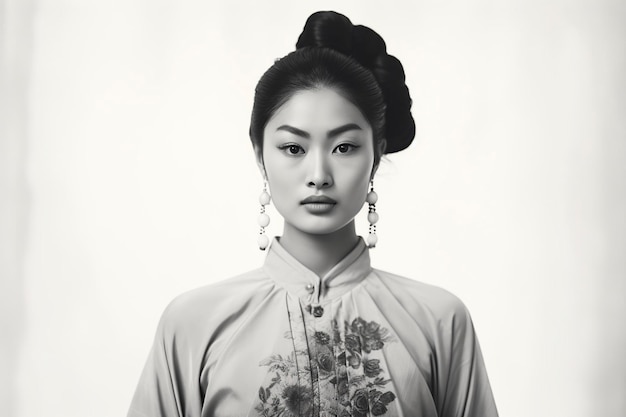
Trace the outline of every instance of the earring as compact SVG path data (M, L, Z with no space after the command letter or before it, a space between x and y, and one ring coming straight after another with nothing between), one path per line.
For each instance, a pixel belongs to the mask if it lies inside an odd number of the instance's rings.
M259 215L257 220L260 227L258 242L259 248L261 250L265 250L269 244L269 240L265 233L265 227L269 226L270 220L269 215L265 213L265 206L270 203L271 197L267 190L267 181L264 181L264 185L263 190L259 197L259 202L261 206Z
M379 220L379 216L376 212L376 208L375 204L378 200L378 196L373 187L373 179L370 183L370 189L366 197L366 201L369 205L368 214L367 218L369 223L369 233L367 239L367 245L369 248L373 248L376 246L378 239L376 233L376 224Z

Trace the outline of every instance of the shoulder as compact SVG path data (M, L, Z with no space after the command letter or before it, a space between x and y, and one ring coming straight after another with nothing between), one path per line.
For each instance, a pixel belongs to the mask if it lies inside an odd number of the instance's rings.
M243 314L246 309L273 290L273 285L266 277L265 273L260 268L237 276L187 291L175 297L167 306L162 314L159 327L167 334L178 333L187 331L207 330L218 325L230 317Z
M414 316L426 317L440 324L444 322L452 324L454 323L463 325L467 324L471 321L468 309L461 299L449 291L440 287L413 279L395 274L385 271L374 269L374 273L379 279L379 285L383 286L406 310Z

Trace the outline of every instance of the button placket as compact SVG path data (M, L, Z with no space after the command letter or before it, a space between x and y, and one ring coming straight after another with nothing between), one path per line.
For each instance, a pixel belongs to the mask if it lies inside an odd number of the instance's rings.
M324 313L324 309L320 304L320 292L322 283L320 281L314 282L316 283L310 282L304 287L309 294L308 301L307 310L313 317L318 318L322 317Z

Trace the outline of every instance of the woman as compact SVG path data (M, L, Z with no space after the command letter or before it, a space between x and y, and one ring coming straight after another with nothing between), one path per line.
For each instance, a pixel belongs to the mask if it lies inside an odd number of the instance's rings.
M131 406L129 416L440 416L491 417L497 414L479 347L466 307L454 296L441 289L371 268L368 250L375 245L376 199L372 184L382 154L404 150L412 141L416 129L410 111L411 102L400 62L386 53L384 40L369 28L353 25L345 16L332 12L318 12L309 17L295 51L274 63L257 84L249 134L267 188L262 192L259 246L265 250L269 243L263 229L270 222L264 210L271 200L284 219L284 234L270 244L264 266L258 270L186 293L173 301L162 316L154 344ZM365 203L369 204L367 245L355 232L354 219Z

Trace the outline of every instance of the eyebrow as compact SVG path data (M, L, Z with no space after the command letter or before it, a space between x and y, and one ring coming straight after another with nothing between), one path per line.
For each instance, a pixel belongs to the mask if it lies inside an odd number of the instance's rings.
M327 137L330 139L348 131L355 130L363 130L360 126L354 123L348 123L350 124L343 125L331 130L327 133ZM283 130L291 133L298 136L308 139L310 138L310 134L307 132L292 126L288 125L281 125L275 130L278 131Z
M360 126L354 123L350 123L345 125L344 125L334 129L328 132L327 136L328 138L332 138L337 136L348 131L355 130L362 130Z
M286 131L298 136L309 139L310 138L310 134L302 130L289 125L281 125L275 130L278 131L282 131L280 130Z

